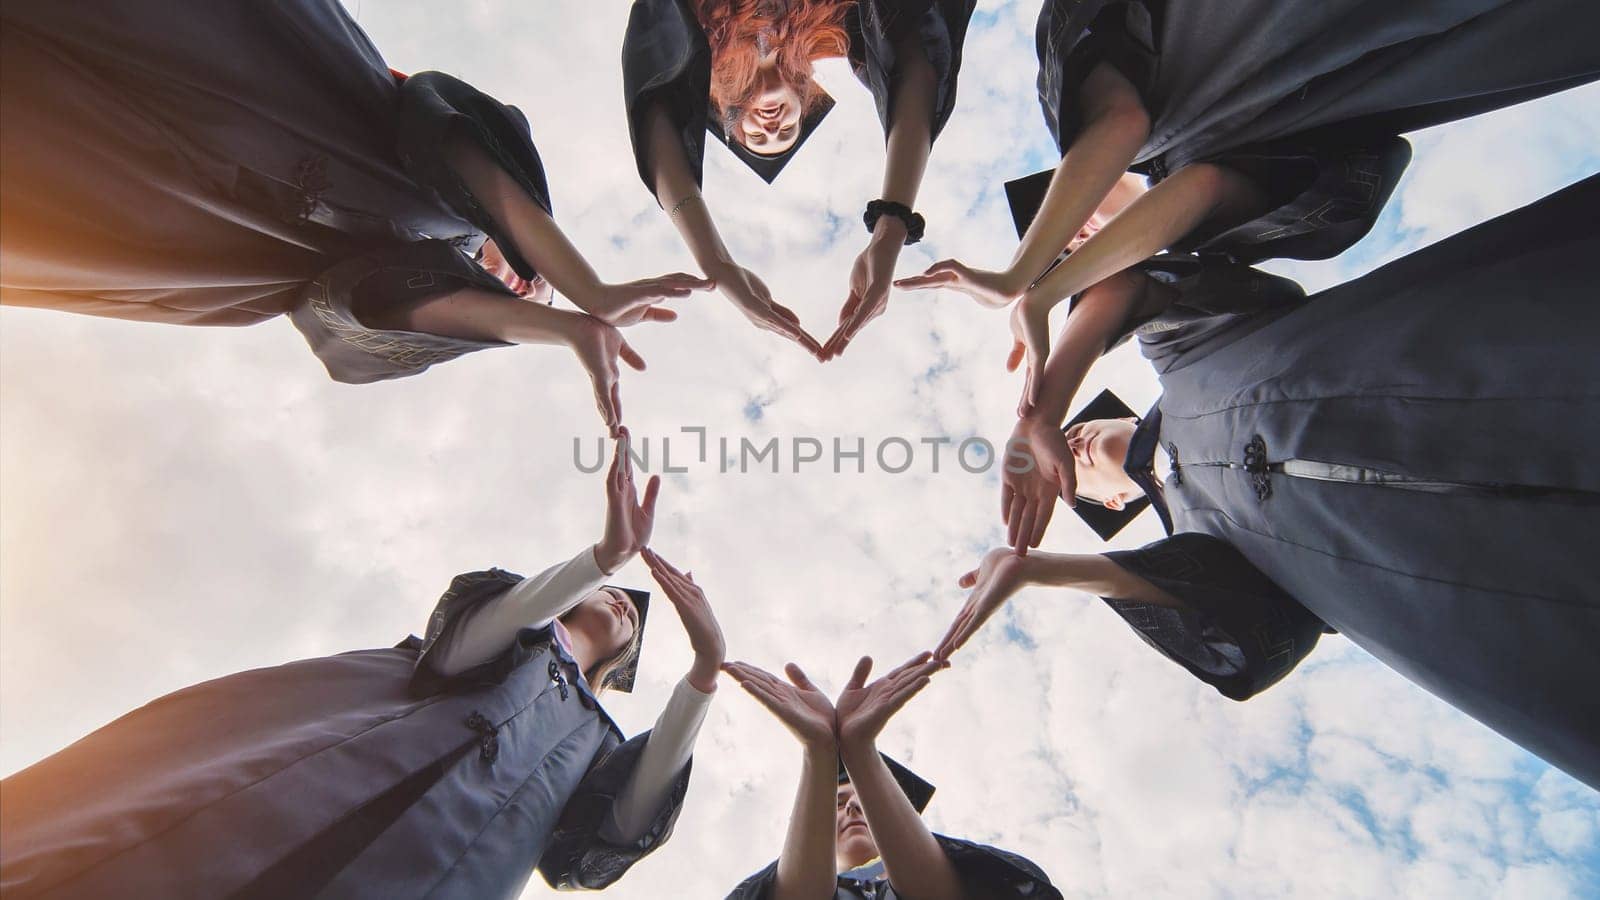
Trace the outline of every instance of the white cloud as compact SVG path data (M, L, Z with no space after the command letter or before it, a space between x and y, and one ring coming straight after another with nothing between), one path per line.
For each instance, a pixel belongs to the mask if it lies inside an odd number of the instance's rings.
M490 564L533 570L594 539L600 527L599 480L572 469L572 437L600 434L582 374L563 351L524 347L480 354L399 383L354 387L329 383L286 322L238 330L165 328L8 308L0 317L0 768L10 773L140 703L197 680L297 657L386 644L418 628L451 573ZM1595 796L1333 637L1288 681L1246 705L1226 701L1152 653L1092 597L1030 590L892 723L882 745L939 784L931 824L1030 855L1071 895L1580 896L1600 872L1600 807ZM721 615L733 655L775 668L791 658L835 688L862 652L889 666L936 640L963 599L953 580L1001 539L994 477L961 473L946 455L942 472L835 474L719 474L707 467L666 478L656 546L693 569ZM841 360L824 366L750 326L713 295L686 301L680 322L630 332L651 370L623 376L624 409L636 435L673 438L675 462L691 446L680 425L707 425L711 436L865 438L1007 434L1018 385L999 365L1010 343L1002 317L950 296L898 295ZM397 69L448 69L526 110L550 175L558 218L605 277L619 280L693 265L633 172L616 69L626 4L479 2L453 7L364 3L360 19ZM870 101L838 63L822 73L840 104L804 153L769 190L715 145L707 149L706 192L733 249L818 333L835 321L850 262L863 243L858 211L877 191L883 141ZM947 255L999 263L1015 243L998 185L1045 160L1050 146L1033 95L1032 4L1006 3L970 37L957 112L935 151L922 199L931 239L903 254L902 271ZM1594 90L1426 134L1391 214L1398 226L1342 261L1289 266L1315 287L1533 198L1559 184L1596 142ZM674 840L615 888L614 897L717 896L779 849L799 763L792 738L731 685L721 691L703 731L689 803ZM645 728L690 656L665 607L653 617L638 694L611 704L626 730ZM1156 381L1133 349L1103 360L1092 377L1140 406L1156 398ZM1049 549L1088 552L1099 545L1064 511L1046 540ZM1159 527L1148 516L1128 532L1128 544L1156 537ZM1005 621L1030 637L1029 648L1004 639ZM620 581L647 581L637 564Z

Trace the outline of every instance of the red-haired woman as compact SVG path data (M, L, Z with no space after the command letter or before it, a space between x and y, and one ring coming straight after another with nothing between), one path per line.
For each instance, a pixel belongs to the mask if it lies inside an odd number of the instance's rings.
M963 41L974 0L634 0L623 51L624 87L630 130L639 176L668 212L702 271L755 325L790 338L824 360L839 354L864 324L884 311L900 247L921 239L924 221L912 210L931 146L953 109ZM837 332L824 344L807 334L792 311L777 303L761 278L737 263L723 241L701 193L705 133L709 132L770 184L833 104L811 77L815 59L846 56L859 79L872 91L888 139L881 196L867 205L865 217L872 238L854 265Z
M476 350L526 342L570 347L591 378L600 411L614 432L619 425L618 360L643 366L616 327L673 316L651 305L710 285L683 274L616 285L604 282L553 221L545 174L523 113L443 73L398 76L336 0L187 4L93 1L73 4L6 4L1 12L4 68L0 250L0 301L110 317L191 325L250 325L287 314L337 381L360 383L402 377ZM540 302L550 287L572 300L578 311L556 310Z

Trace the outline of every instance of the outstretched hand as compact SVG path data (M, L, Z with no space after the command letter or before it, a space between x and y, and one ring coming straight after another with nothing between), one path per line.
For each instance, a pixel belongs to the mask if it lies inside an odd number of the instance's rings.
M597 407L613 438L621 436L622 411L619 384L619 359L638 372L646 368L644 360L622 337L617 328L597 318L584 315L574 331L571 341L571 346L590 377Z
M729 264L709 273L720 291L731 300L754 325L794 341L815 356L820 356L821 346L800 324L798 317L792 310L776 302L767 286L758 276L741 266Z
M978 568L962 575L958 581L959 586L972 590L967 601L935 649L933 657L937 660L948 660L955 651L961 648L1004 603L1030 581L1029 574L1031 563L1028 558L1019 556L1006 547L989 551Z
M1019 298L1026 286L1015 284L1008 272L975 269L955 259L946 259L934 263L921 275L905 277L894 281L894 286L909 290L925 290L950 289L965 294L983 306L998 309L1009 305Z
M927 651L923 651L879 679L867 684L872 664L871 657L861 657L851 677L834 704L838 738L841 745L863 747L874 743L889 719L930 682L932 674L949 666L948 662Z
M722 666L722 670L730 675L749 693L772 713L805 746L830 750L836 746L834 706L797 665L790 663L785 666L786 682L759 668L743 662L730 662Z
M821 349L820 360L825 361L839 356L865 325L882 314L886 309L895 266L902 243L898 241L873 239L858 257L852 267L849 285L849 295L840 313L837 329Z
M675 273L618 284L602 284L586 296L572 298L574 304L590 315L616 327L627 327L643 321L658 322L672 322L678 317L675 312L659 305L667 300L687 298L694 292L709 290L715 286L715 281L685 273Z
M608 573L615 572L647 546L652 534L656 503L660 486L660 477L652 475L647 483L642 504L638 497L631 460L628 450L629 434L625 428L620 428L612 465L607 475L607 513L604 535L595 550L597 563Z
M642 558L674 607L696 657L687 677L691 685L704 694L715 691L717 674L725 661L726 644L719 624L701 588L694 581L693 572L683 573L649 548L642 550Z
M1016 371L1019 366L1026 362L1024 385L1018 408L1018 416L1027 416L1037 403L1050 350L1049 316L1052 307L1026 296L1012 308L1010 322L1014 343L1006 362L1007 371Z
M1007 444L1007 462L1002 468L1001 520L1007 525L1007 541L1021 555L1040 544L1053 514L1058 498L1073 507L1076 501L1076 475L1075 464L1066 438L1058 428L1045 421L1030 417L1019 419ZM1028 465L1012 464L1017 454L1022 454Z

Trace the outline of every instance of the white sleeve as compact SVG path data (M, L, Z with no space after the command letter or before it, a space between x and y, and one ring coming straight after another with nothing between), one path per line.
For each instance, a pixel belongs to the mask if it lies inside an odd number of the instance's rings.
M493 659L510 647L519 630L526 627L543 627L574 606L599 586L606 576L597 563L592 545L570 559L523 580L501 595L463 614L431 651L433 669L447 678Z
M653 728L627 785L615 799L610 813L600 832L601 838L619 844L628 844L638 840L649 828L657 812L665 802L679 774L692 756L694 743L713 696L698 690L685 677L677 685Z

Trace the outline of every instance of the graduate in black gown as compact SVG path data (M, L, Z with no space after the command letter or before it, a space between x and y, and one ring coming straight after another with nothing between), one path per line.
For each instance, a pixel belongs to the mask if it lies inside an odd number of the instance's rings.
M1600 595L1600 564L1588 549L1600 524L1600 382L1593 372L1600 308L1594 301L1592 261L1600 252L1599 175L1307 299L1294 282L1231 263L1159 257L1079 297L1046 374L1030 447L1037 465L1006 473L1005 505L1013 550L993 553L964 583L979 587L937 652L946 657L1022 582L1067 585L1104 596L1153 644L1228 696L1243 699L1283 676L1330 626L1416 683L1582 781L1600 787ZM1142 420L1097 401L1057 432L1089 359L1133 334L1159 373L1163 396ZM1076 504L1106 538L1148 501L1172 536L1138 551L1079 558L1032 554L1059 497Z
M87 3L6 3L0 13L3 69L0 203L0 300L118 318L196 325L249 325L287 313L336 380L359 383L404 376L475 350L517 343L559 343L573 350L593 381L598 406L613 430L620 420L617 360L641 364L616 327L674 316L653 304L709 286L699 277L676 275L624 284L605 284L554 224L545 173L523 113L437 71L406 78L390 68L337 0L185 4L93 0ZM582 310L570 313L544 305L552 286Z
M953 111L964 38L975 0L634 0L623 48L624 91L631 138L640 177L675 224L703 273L757 326L794 340L823 360L837 356L867 322L884 312L900 248L921 239L925 223L913 209L931 147ZM833 102L810 78L814 59L847 56L859 80L872 91L888 143L881 196L866 205L865 218L871 239L854 264L836 332L821 344L807 333L792 310L778 303L759 276L734 261L701 194L704 149L708 133L770 184L820 124Z
M799 786L781 857L736 886L728 900L783 900L830 897L839 900L892 900L915 897L924 900L958 900L969 897L1026 897L1048 900L1062 896L1041 869L1029 860L1000 849L930 832L920 817L934 793L932 785L876 750L876 739L889 719L929 682L932 675L949 664L924 652L870 683L871 659L863 657L836 701L830 701L795 664L786 667L787 681L746 663L728 663L723 668L783 723L805 748Z
M1056 170L1008 185L1008 192L1044 194L1007 269L989 272L946 259L901 286L962 290L989 307L1012 305L1013 367L1026 357L1030 397L1049 350L1048 314L1059 302L1162 250L1193 251L1249 264L1270 258L1321 259L1337 255L1370 231L1409 160L1409 145L1398 136L1600 79L1600 7L1585 0L1475 0L1438 4L1256 0L1045 0L1038 23L1039 97L1045 120L1062 155ZM1143 194L1139 176L1155 185Z
M0 889L7 898L261 898L516 898L535 869L555 888L602 889L669 838L687 791L692 748L725 655L721 631L703 593L691 580L648 549L658 482L653 479L641 504L621 445L607 480L608 520L602 540L529 579L495 569L457 576L431 613L424 638L411 637L390 649L362 650L228 675L161 697L0 782ZM603 584L606 576L641 551L689 637L695 658L652 730L626 741L599 702L606 690L632 690L650 594Z

